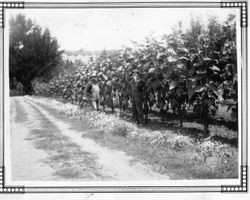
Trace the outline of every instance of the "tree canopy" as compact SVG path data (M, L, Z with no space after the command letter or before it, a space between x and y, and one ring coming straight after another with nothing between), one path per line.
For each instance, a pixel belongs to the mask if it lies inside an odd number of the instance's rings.
M10 82L12 82L14 78L19 82L23 84L25 93L30 93L32 88L31 86L31 82L34 78L39 77L43 77L46 79L50 79L53 73L61 61L61 57L62 51L58 51L59 47L57 40L51 35L50 31L46 28L43 30L40 26L30 19L27 19L25 15L20 14L15 17L11 17L9 22L10 26L9 61L9 68Z
M143 44L136 44L135 48L126 48L112 52L103 51L99 57L74 71L70 74L61 74L61 76L57 76L48 83L34 84L36 93L40 95L50 96L69 101L79 103L82 95L81 88L85 87L85 81L95 72L100 80L101 91L105 93L106 86L111 86L114 92L112 94L114 98L121 98L116 102L123 102L127 97L131 89L129 83L132 73L135 69L139 74L141 80L145 81L144 94L145 107L156 105L159 109L163 120L164 116L164 109L168 110L168 103L179 116L181 127L183 122L183 118L186 113L187 109L193 108L193 112L202 122L204 126L204 132L207 136L209 132L209 123L216 113L219 105L226 105L231 112L233 117L237 122L238 103L237 82L236 31L235 16L231 15L223 24L213 17L209 18L207 26L203 24L197 19L192 20L188 29L183 29L181 22L171 33L159 39L149 36Z

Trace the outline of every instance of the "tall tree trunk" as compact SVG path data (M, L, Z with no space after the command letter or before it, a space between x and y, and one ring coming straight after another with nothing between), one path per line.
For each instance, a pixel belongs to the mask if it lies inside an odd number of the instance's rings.
M181 129L183 127L183 123L184 113L185 109L184 111L185 107L184 109L183 105L180 105L179 115L180 125Z
M204 127L203 132L205 136L208 136L209 134L209 118L208 113L209 115L208 110L208 106L203 104L202 114L203 122L203 129Z
M24 81L26 82L22 82L22 83L24 87L24 92L25 94L29 94L29 96L32 92L32 86L30 82L28 81Z

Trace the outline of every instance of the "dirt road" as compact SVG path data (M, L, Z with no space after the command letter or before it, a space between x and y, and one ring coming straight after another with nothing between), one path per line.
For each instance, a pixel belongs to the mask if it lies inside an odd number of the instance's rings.
M121 151L117 151L104 147L92 140L84 136L84 132L90 131L88 124L80 131L73 130L74 123L66 123L55 116L51 110L47 110L32 97L11 97L11 134L10 132L11 150L12 180L77 180L92 181L115 180L152 180L169 179L169 177L153 172L150 167L144 165L139 161L135 162L132 157Z

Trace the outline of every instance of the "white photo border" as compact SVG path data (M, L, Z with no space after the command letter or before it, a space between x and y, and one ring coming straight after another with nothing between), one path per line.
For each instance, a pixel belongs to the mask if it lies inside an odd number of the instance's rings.
M122 193L158 193L162 192L171 193L218 192L248 192L248 138L247 134L248 130L248 112L247 114L248 106L247 104L248 100L248 70L247 66L248 62L247 53L248 53L247 44L248 40L247 35L248 27L247 14L247 1L221 2L217 1L211 2L199 1L195 2L189 1L177 2L172 1L160 2L19 2L15 2L0 2L0 61L0 69L2 74L1 81L2 86L0 90L1 96L1 118L2 148L2 152L3 159L2 164L0 161L0 193ZM5 23L5 9L20 8L18 9L23 9L27 8L32 9L70 9L79 8L84 9L89 8L93 9L100 8L178 8L223 8L221 9L233 8L240 9L241 44L241 103L241 110L238 112L241 112L241 144L240 175L240 185L229 185L207 186L80 186L61 187L57 186L33 187L6 185L5 182L5 161L4 145L5 140L4 136L5 130L5 119L4 115L5 99L4 95L5 93L4 82L5 78L4 65L5 64L4 57L4 41L5 37L4 33Z

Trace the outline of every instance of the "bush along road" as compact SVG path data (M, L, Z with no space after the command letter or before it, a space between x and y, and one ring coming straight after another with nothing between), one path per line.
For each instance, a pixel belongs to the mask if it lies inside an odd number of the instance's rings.
M81 109L76 105L65 103L49 98L30 96L21 96L17 97L11 97L11 150L12 172L13 180L79 180L83 181L132 180L157 180L182 179L238 178L238 147L224 141L214 140L210 138L197 138L185 133L185 126L195 125L195 123L183 123L183 128L181 129L147 125L143 126L138 126L119 116L115 113L110 114L103 112L91 111L87 105ZM225 132L228 136L237 134L223 126L217 127L212 125L210 128L211 135Z

